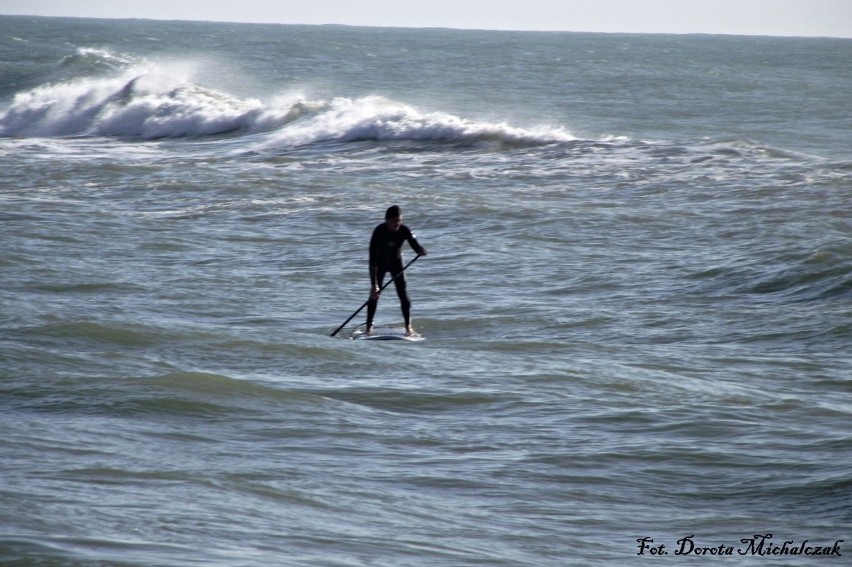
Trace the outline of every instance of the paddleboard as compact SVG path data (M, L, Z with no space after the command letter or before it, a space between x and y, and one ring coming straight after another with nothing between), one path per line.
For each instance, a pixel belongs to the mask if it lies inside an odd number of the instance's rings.
M406 335L404 327L374 327L371 333L367 333L360 328L353 333L351 338L358 340L392 340L421 341L425 339L422 335L415 333L411 335Z

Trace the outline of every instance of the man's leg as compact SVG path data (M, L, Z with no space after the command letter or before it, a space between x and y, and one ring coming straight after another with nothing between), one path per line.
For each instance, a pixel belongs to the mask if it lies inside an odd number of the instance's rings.
M411 317L410 313L411 303L407 293L407 286L404 272L399 271L399 276L394 281L396 286L396 290L400 301L400 305L405 324L406 331L411 332Z
M367 309L367 318L366 325L368 334L372 330L374 318L377 309L378 299L379 298L373 299L372 298L368 300ZM380 288L385 276L386 271L380 270L377 275L377 284Z

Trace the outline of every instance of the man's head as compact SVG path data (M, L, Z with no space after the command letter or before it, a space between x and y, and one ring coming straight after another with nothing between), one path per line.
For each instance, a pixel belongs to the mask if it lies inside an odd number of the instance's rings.
M389 229L394 232L398 230L402 222L402 213L400 207L397 205L393 205L387 209L385 216L385 221Z

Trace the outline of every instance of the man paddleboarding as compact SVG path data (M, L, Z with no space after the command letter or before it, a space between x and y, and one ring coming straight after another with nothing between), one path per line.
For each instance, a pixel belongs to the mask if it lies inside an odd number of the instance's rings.
M402 211L398 205L393 205L387 209L384 222L374 229L369 245L369 266L371 287L370 298L367 304L367 333L372 332L373 322L384 278L389 273L393 279L404 319L406 336L415 334L411 324L411 317L410 313L411 303L407 293L402 254L402 247L406 240L419 257L427 255L427 250L418 243L415 236L407 226L402 223Z

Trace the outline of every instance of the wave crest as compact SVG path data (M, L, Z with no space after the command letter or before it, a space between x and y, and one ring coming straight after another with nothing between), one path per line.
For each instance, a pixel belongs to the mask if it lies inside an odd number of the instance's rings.
M339 97L325 103L313 103L311 112L305 113L300 120L282 127L261 146L268 147L298 146L321 142L392 141L419 141L461 143L490 142L512 145L533 145L572 141L574 137L561 128L522 129L503 123L483 122L465 119L445 112L423 112L411 106L390 100L380 96L369 96L355 99Z

